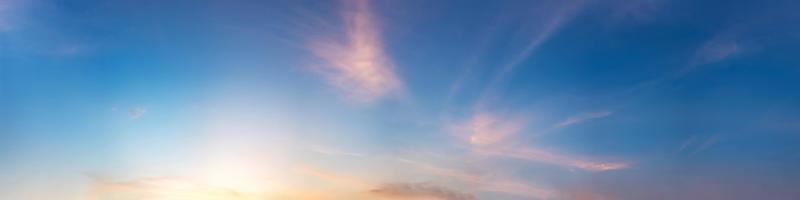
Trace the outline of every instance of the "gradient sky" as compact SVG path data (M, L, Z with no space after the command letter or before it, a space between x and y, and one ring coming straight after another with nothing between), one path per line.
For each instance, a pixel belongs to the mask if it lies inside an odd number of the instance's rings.
M114 1L0 0L0 199L17 200L364 200L374 199L465 200L573 200L800 199L800 8L800 1L668 1L664 0L464 1L409 0L405 1L248 1L156 0Z

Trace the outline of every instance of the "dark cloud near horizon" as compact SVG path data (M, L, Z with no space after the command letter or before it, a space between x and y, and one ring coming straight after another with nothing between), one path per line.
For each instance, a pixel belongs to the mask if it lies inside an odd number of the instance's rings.
M475 196L471 194L440 186L429 183L390 183L382 185L375 189L370 190L370 193L381 196L392 198L404 199L425 198L431 198L443 200L476 200Z

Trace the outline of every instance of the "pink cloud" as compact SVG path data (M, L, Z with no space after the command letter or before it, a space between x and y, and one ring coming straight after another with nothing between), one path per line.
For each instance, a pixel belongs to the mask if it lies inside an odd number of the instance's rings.
M513 158L532 161L559 166L571 168L576 168L591 171L606 171L630 168L630 165L626 163L616 162L595 162L577 157L544 150L530 147L520 147L518 148L505 148L483 149L478 149L479 153L482 153L488 155Z
M518 146L514 144L512 138L522 132L528 120L518 117L509 117L509 115L502 115L486 112L479 112L465 123L453 126L455 131L455 135L470 144L468 148L472 151L491 157L502 157L533 161L541 163L571 168L576 168L591 171L605 171L629 168L629 164L625 163L603 162L594 162L581 157L573 156L545 150L531 145ZM568 119L555 125L556 128L565 127L584 122L588 120L606 117L614 113L608 111L585 113Z
M394 64L384 50L380 35L380 30L370 10L368 1L360 0L356 1L348 1L348 8L343 13L346 23L346 39L341 40L329 39L332 37L324 37L313 41L310 46L311 52L325 62L316 70L321 74L333 85L345 93L347 99L362 103L374 102L384 97L397 92L401 89L402 83L394 71Z
M428 183L393 183L382 185L375 189L370 190L371 193L376 195L393 199L420 199L443 200L475 200L476 198L471 194Z
M486 112L478 112L465 122L461 124L455 125L452 129L457 132L457 135L473 145L489 145L501 142L521 132L524 127L526 120L520 117L502 117L492 113Z

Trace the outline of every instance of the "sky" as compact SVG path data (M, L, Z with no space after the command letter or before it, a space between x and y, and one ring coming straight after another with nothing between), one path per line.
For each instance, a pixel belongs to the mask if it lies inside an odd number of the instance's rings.
M41 200L571 200L800 199L800 25L800 2L794 1L541 0L524 1L418 0L395 1L343 0L317 1L181 0L96 1L92 0L0 0L0 199Z

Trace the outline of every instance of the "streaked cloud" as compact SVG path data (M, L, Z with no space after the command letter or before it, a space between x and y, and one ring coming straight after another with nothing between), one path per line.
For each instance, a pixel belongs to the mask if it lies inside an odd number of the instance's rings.
M250 200L263 199L267 197L258 195L242 193L230 188L222 187L211 184L185 178L173 177L154 177L150 178L143 178L126 181L108 181L96 179L87 198L91 200L122 199L179 200L187 200L191 199L196 200Z
M429 183L391 183L387 184L384 184L374 189L370 190L371 193L379 196L394 199L417 199L440 200L476 200L475 196L471 194L440 186Z
M322 146L312 146L310 149L315 152L326 155L335 156L347 156L360 157L364 157L365 155L361 153L350 152L335 148L328 147Z
M355 177L351 176L343 175L336 173L321 168L306 165L295 168L295 172L299 174L317 178L324 181L329 184L348 188L361 190L362 189L368 189L372 184L369 182L360 178Z
M570 117L567 119L556 124L555 127L558 128L568 127L569 126L585 122L590 120L602 118L610 116L614 113L610 111L598 111L600 112L595 112L583 113L576 116Z
M483 149L476 149L481 153L488 155L526 160L570 168L576 168L591 171L605 171L625 169L630 167L631 164L619 162L596 162L578 157L544 150L530 147L520 147L518 148L505 148Z
M556 33L566 24L572 19L583 6L584 2L581 0L575 0L571 1L564 1L565 4L556 9L550 17L545 23L543 27L527 44L524 49L511 60L512 61L501 70L505 71L510 71L525 59L529 57L535 50Z
M399 159L398 161L408 164L412 166L416 169L433 175L452 178L458 180L462 182L473 183L479 183L485 181L483 177L475 174L469 173L464 172L460 170L441 167L432 164L415 161L404 159Z
M620 0L610 1L609 4L612 8L611 16L614 20L619 21L625 20L630 21L646 21L650 20L656 16L665 4L669 3L668 1L660 0L642 0L634 1Z
M527 120L521 117L511 117L499 116L493 113L482 111L475 114L467 121L452 127L458 136L463 138L471 144L476 145L489 145L498 143L521 132Z
M495 76L489 84L489 90L493 89L500 82L508 78L512 71L528 58L543 44L547 41L565 25L573 19L584 6L585 2L582 0L573 0L569 1L563 1L562 4L553 10L551 15L544 21L542 26L537 33L529 39L519 53L513 55L504 65L500 66L498 74Z
M739 54L743 52L743 48L741 44L735 40L729 39L714 38L703 45L696 51L694 60L690 64L691 66L708 64L722 61L730 58Z
M744 32L733 27L731 30L720 32L699 45L683 67L672 76L664 79L673 79L681 77L696 70L702 69L707 66L713 64L723 62L741 55L753 50L751 44L753 42L743 38Z
M711 148L719 142L719 136L716 134L705 137L695 136L690 137L683 142L681 144L677 151L679 153L688 152L688 155L691 155L705 151Z
M687 59L686 63L679 67L678 70L674 71L657 78L641 82L628 89L627 92L632 93L651 88L674 81L683 77L688 74L700 69L708 65L725 61L745 53L747 49L741 40L736 35L740 34L735 31L731 31L727 32L723 32L709 39L698 47L692 55Z
M137 119L143 116L147 111L147 109L142 107L138 107L138 108L131 109L128 114L131 119Z
M470 144L470 150L485 156L511 158L531 161L570 168L574 168L591 171L604 171L624 169L629 167L630 165L626 163L608 162L597 162L581 157L564 154L546 150L531 144L523 145L513 142L513 137L523 132L523 128L527 125L528 120L518 117L509 117L509 114L504 115L494 114L487 112L478 112L469 120L465 123L454 126L452 129L456 131L455 135ZM570 118L555 125L555 127L561 128L584 122L589 120L601 118L609 116L614 113L610 111L600 111L581 114Z
M343 1L348 4L342 14L345 18L346 34L345 39L330 39L336 37L326 36L311 42L310 50L324 62L315 70L321 74L333 85L337 87L345 93L348 100L363 103L371 103L390 95L398 93L403 84L394 71L394 65L390 57L385 53L380 34L379 26L373 16L367 0L357 0L355 1Z

